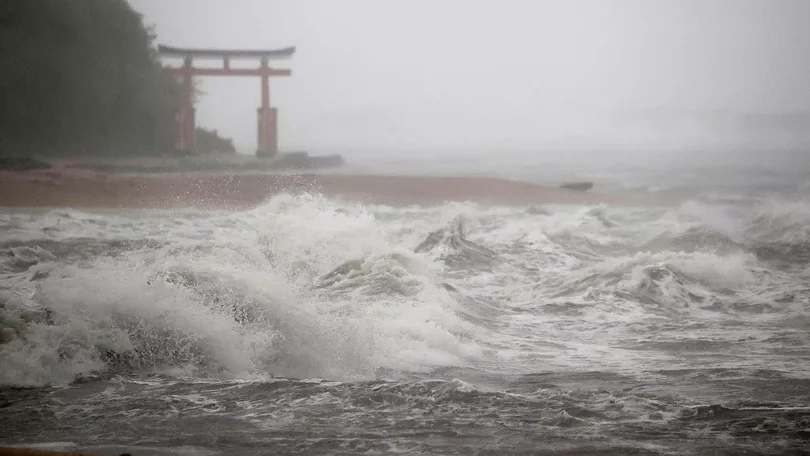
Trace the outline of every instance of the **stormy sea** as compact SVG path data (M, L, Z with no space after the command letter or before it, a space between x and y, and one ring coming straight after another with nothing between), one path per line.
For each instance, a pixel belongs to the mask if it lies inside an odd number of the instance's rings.
M655 169L558 175L596 181L595 191L651 195L652 204L631 206L559 206L485 207L470 203L398 208L341 203L319 195L280 195L245 212L5 209L0 219L0 446L117 453L176 455L343 454L754 455L810 454L810 175L790 167L773 171L761 166L673 171L663 165ZM540 165L516 177L549 181Z

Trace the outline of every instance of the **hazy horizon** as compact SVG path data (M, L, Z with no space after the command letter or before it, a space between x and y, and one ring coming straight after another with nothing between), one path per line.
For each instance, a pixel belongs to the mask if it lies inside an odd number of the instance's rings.
M279 110L280 145L283 150L354 153L409 150L425 153L498 149L518 151L567 148L676 149L687 148L749 149L802 149L809 143L810 107L810 35L801 24L810 14L810 2L749 0L679 1L618 0L467 2L388 1L354 0L338 3L316 0L290 2L246 0L236 6L220 0L192 1L129 0L148 25L154 25L158 43L187 47L260 48L298 47L293 59L277 61L275 67L292 69L292 77L271 79L271 101ZM198 105L198 123L233 138L241 152L252 152L255 147L255 110L259 102L259 82L254 78L201 78L204 94ZM787 116L744 117L748 113L792 113Z

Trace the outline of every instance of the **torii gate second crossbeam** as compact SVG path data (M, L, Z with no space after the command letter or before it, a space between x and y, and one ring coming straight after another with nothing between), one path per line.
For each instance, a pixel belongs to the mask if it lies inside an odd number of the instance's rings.
M234 50L188 49L159 45L158 50L162 56L173 57L183 57L184 63L183 67L166 69L173 75L182 77L182 89L180 106L175 117L175 149L184 152L192 152L196 150L196 137L195 110L193 104L193 76L261 76L261 105L258 109L258 127L257 156L274 156L278 151L277 122L277 109L270 106L269 76L291 76L291 69L274 69L269 66L269 59L288 58L294 54L295 47L273 50ZM223 63L222 68L194 68L193 58L204 59L221 59ZM231 68L230 63L231 59L259 59L260 64L259 68Z

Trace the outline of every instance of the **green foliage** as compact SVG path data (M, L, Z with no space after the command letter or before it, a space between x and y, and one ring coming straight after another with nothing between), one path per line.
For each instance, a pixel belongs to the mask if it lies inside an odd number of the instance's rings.
M125 0L1 0L0 5L0 150L0 155L55 154L127 154L151 152L166 148L171 139L172 111L177 95L178 85L163 72L157 53L153 46L154 35L143 24L141 16L132 9Z
M196 148L198 153L235 153L236 151L232 139L226 139L219 136L217 130L207 130L203 128L197 127L196 132Z

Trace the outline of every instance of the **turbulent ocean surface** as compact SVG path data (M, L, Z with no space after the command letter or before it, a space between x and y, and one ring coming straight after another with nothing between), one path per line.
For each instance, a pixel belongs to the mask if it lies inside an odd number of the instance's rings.
M637 208L544 206L487 208L469 204L400 208L346 205L317 196L279 196L248 212L152 211L4 210L0 220L0 445L150 454L422 454L751 455L808 454L810 440L810 204L800 172L788 179L752 167L748 175L682 173L678 202ZM655 177L631 191L660 193L661 179Z

